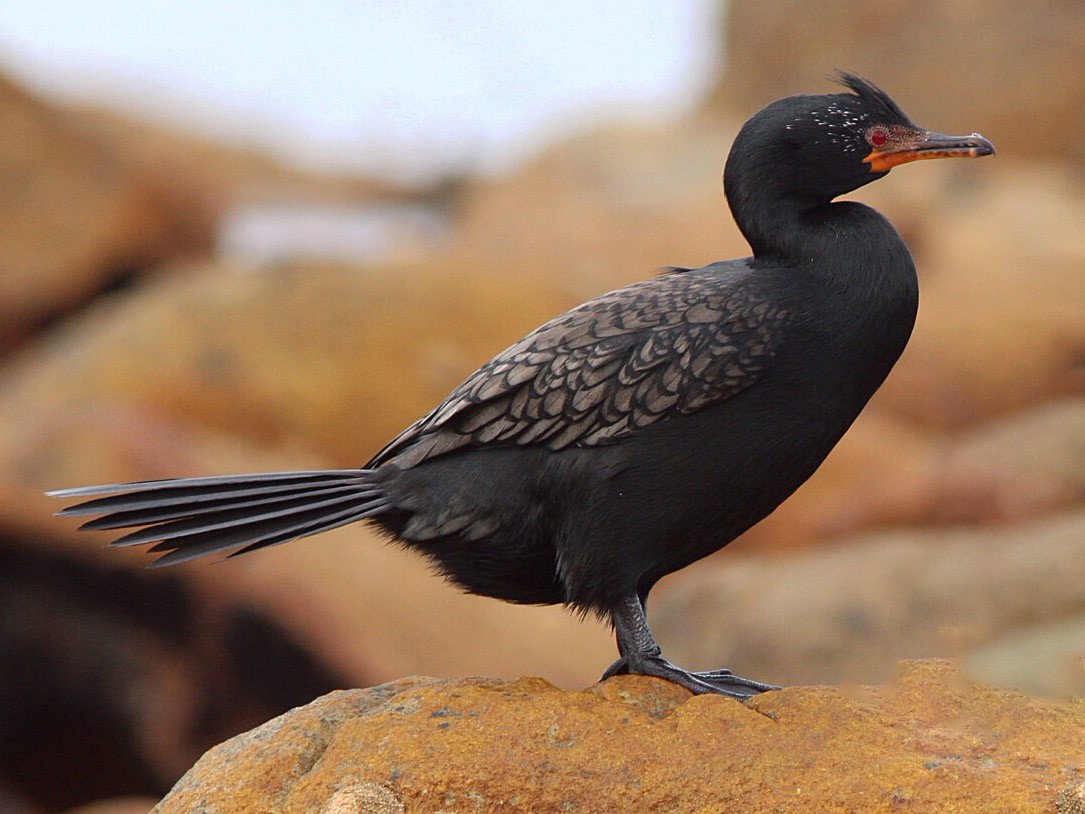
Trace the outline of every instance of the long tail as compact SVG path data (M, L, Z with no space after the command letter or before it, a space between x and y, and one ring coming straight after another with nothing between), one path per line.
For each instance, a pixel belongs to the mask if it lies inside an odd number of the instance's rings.
M60 516L104 515L83 524L80 529L118 529L142 527L115 540L111 545L126 546L155 543L150 552L167 552L153 563L155 567L172 565L215 553L228 552L230 556L312 535L381 513L389 506L380 488L372 481L372 470L344 469L160 480L56 490L47 494L57 498L92 498L59 511Z

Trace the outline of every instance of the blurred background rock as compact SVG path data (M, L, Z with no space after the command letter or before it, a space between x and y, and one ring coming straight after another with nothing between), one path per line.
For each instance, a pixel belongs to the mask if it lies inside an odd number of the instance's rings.
M718 177L734 131L752 111L781 94L829 90L822 78L836 66L864 73L889 90L919 123L946 131L980 130L1000 147L996 161L924 163L856 195L886 212L910 242L920 269L923 303L913 341L892 377L817 475L775 514L722 554L665 580L653 594L654 624L673 659L693 667L726 666L776 683L882 682L902 657L953 656L976 678L1047 696L1085 695L1085 8L1074 2L955 4L744 2L703 3L698 34L718 47L700 54L701 96L648 117L637 107L563 121L532 137L501 170L427 165L415 173L401 155L390 173L321 169L130 113L109 106L63 103L10 75L0 78L0 715L0 812L49 812L120 796L113 811L138 810L164 791L210 745L335 687L364 686L408 674L516 676L533 672L567 688L592 683L614 654L608 631L555 609L519 608L459 594L430 575L423 563L358 526L218 565L147 571L142 551L101 551L107 537L77 534L41 493L46 488L157 477L360 464L478 365L541 321L587 298L670 265L694 265L748 253L724 206ZM531 95L532 78L513 74L507 80Z

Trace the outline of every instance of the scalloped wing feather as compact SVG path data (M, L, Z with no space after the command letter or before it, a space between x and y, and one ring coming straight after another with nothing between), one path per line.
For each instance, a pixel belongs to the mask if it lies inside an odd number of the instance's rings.
M728 285L718 273L683 274L647 280L602 296L552 320L507 349L466 379L435 410L406 429L367 465L376 466L393 459L404 469L464 446L534 444L557 450L571 445L590 446L613 443L672 415L692 413L736 395L757 380L766 360L774 354L789 315L786 310L755 298L744 285Z

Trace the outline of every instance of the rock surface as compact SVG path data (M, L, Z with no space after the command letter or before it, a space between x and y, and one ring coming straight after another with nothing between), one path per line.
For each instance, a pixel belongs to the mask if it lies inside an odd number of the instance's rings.
M893 685L844 692L831 687L798 687L766 694L744 704L718 697L692 697L683 689L655 679L622 676L582 692L561 691L535 677L516 681L407 679L372 689L336 692L211 749L156 807L156 813L304 812L631 811L862 811L1051 812L1060 793L1085 778L1085 703L1048 703L966 682L945 662L906 662Z

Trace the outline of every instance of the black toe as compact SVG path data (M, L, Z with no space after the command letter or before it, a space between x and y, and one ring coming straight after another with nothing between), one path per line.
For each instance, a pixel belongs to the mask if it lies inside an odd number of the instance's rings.
M647 675L664 679L679 684L695 694L718 694L744 700L766 691L781 689L776 686L736 676L728 670L720 670L697 673L685 670L674 665L660 657L646 658L635 658L623 657L610 666L604 673L601 680L605 680L615 675L630 674Z

